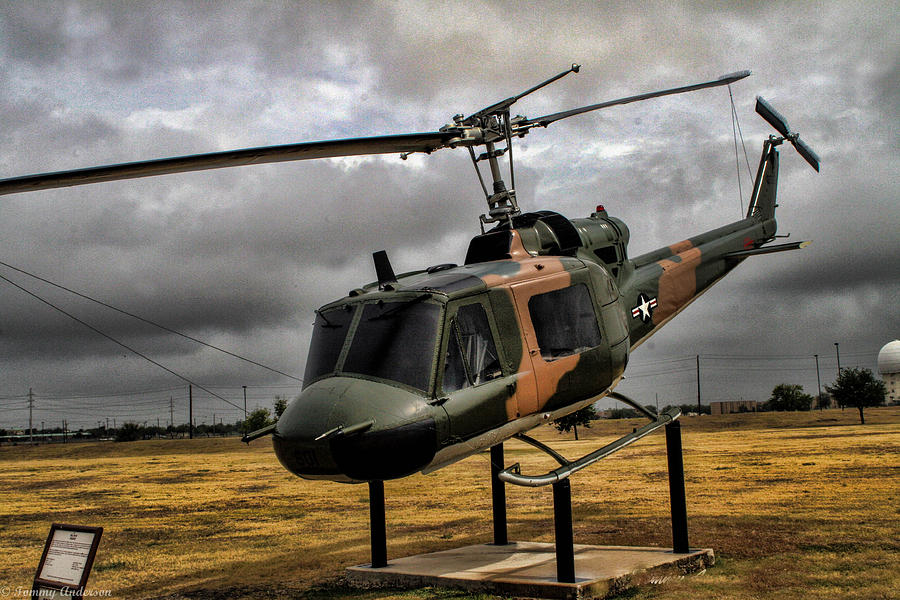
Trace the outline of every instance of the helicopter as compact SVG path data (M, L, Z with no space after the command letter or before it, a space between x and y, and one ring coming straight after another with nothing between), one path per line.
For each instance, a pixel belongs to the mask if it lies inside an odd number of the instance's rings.
M512 142L560 120L604 108L731 84L751 74L745 70L705 82L636 95L533 118L512 115L511 107L522 98L579 69L573 66L525 91L466 116L457 115L438 131L309 142L200 154L0 179L0 195L215 168L354 155L432 153L442 149L466 148L485 194L487 210L461 264L440 264L396 275L385 251L373 253L376 279L317 309L301 391L274 425L244 436L246 442L271 434L275 452L284 467L299 477L353 483L383 481L436 470L515 437L542 447L525 432L610 396L634 406L650 419L650 424L577 461L560 460L561 468L541 476L524 476L515 465L501 472L501 480L531 487L555 482L680 417L677 409L657 414L614 391L625 374L631 353L747 257L802 248L807 241L773 245L780 145L788 141L817 172L820 159L767 101L757 97L756 111L779 133L765 139L749 206L745 218L633 258L628 256L629 228L600 204L588 217L570 219L550 210L521 212L516 197ZM511 186L505 184L499 159L507 155ZM480 165L487 162L491 187L486 186Z

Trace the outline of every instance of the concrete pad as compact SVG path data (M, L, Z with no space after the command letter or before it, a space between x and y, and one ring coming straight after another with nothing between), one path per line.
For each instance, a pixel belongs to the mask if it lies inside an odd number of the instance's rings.
M670 578L700 571L715 563L713 549L694 549L687 553L674 554L671 549L642 547L574 545L576 583L561 583L556 581L555 544L534 542L513 542L505 546L477 545L390 560L387 567L375 569L368 565L349 567L347 579L351 584L363 587L384 587L415 588L428 586L458 588L471 591L522 597L557 599L573 599L604 598L645 583L660 583Z

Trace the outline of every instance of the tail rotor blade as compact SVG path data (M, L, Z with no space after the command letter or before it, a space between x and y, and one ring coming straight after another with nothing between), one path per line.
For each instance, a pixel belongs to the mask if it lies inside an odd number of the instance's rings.
M766 101L761 96L757 96L756 112L759 114L783 136L786 137L790 135L790 129L785 118Z
M800 155L818 172L820 163L818 155L806 144L798 138L792 142L795 148Z
M786 119L766 101L759 95L757 99L756 112L760 115L782 135L784 140L790 141L798 153L819 173L820 168L820 160L818 156L806 143L799 139L799 134L791 131Z

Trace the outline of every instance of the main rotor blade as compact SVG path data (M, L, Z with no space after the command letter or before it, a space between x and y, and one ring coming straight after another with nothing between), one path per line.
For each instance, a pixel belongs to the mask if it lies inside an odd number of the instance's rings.
M345 156L413 152L430 152L442 148L453 135L439 132L419 133L355 138L261 147L183 156L23 176L0 180L0 195L144 177L247 165Z
M520 122L520 127L524 127L537 125L545 127L551 123L568 117L612 106L625 104L662 96L683 93L716 86L727 85L751 75L751 71L745 70L721 76L717 79L707 82L636 95L613 100L530 119Z
M766 101L761 96L757 96L756 112L778 131L782 136L787 137L790 135L790 128L785 118Z

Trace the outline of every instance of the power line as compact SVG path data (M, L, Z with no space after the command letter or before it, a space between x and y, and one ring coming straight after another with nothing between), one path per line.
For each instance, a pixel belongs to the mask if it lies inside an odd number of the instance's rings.
M24 270L0 261L1 265L82 298L90 301L168 332L205 346L241 360L297 381L302 382L302 379L286 373L219 347L203 341L140 316L91 297Z
M105 338L128 350L158 367L186 382L193 385L228 404L240 408L235 404L198 384L147 356L77 317L5 277L0 274L0 278L10 284L45 304L95 332Z

